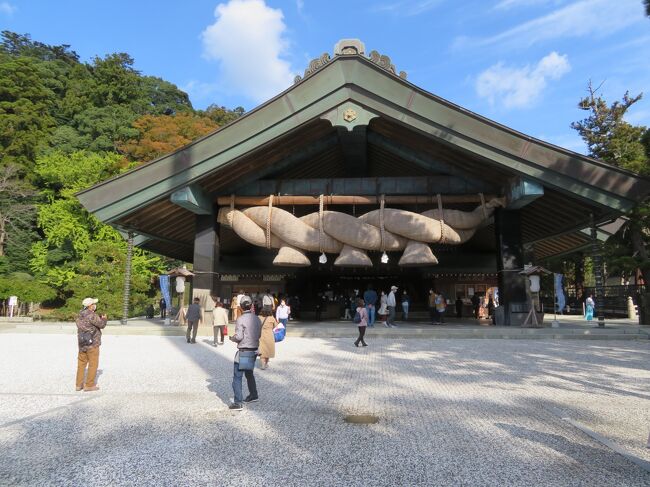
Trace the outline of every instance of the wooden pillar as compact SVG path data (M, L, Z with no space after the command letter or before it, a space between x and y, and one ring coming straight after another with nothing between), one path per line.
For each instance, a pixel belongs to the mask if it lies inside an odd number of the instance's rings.
M526 296L526 288L525 277L519 274L523 269L524 263L524 250L521 235L521 219L519 210L512 210L496 209L495 214L495 226L497 245L497 262L499 297L499 303L503 310L503 325L521 325L528 311Z
M210 296L220 296L219 282L217 272L220 251L219 236L219 225L216 220L216 207L210 215L196 215L193 266L194 275L192 285L192 299L199 297L204 313L204 325L212 325L212 312L214 308L214 303Z

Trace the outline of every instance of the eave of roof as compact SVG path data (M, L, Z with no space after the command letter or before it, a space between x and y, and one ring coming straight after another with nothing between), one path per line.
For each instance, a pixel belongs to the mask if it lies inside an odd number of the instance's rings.
M487 163L505 166L515 174L524 175L550 186L618 212L627 211L650 193L650 182L624 170L527 136L476 114L421 89L387 72L362 56L338 56L318 71L230 124L172 153L81 192L77 196L84 206L101 220L110 222L169 195L176 190L201 179L205 175L228 167L240 158L317 118L333 119L341 106L352 101L363 109L397 121L415 130L484 159Z

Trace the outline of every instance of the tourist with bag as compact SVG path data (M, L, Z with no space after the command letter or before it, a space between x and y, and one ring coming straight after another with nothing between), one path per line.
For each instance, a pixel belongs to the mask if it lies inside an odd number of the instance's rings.
M237 319L236 323L235 334L229 339L236 343L238 350L235 356L233 370L233 380L232 384L234 395L234 401L229 407L229 409L238 411L243 409L243 403L249 403L259 401L254 372L255 359L257 355L261 333L261 323L259 319L255 314L251 313L252 301L249 296L243 295L239 300L239 305L242 311L242 315ZM242 388L242 380L244 375L246 376L249 394L245 399L243 399Z
M78 364L76 378L76 390L88 392L95 391L99 389L95 382L98 365L101 342L102 329L105 328L107 321L107 315L96 315L96 304L99 299L87 297L82 302L83 308L76 319L78 344ZM86 375L84 384L84 374Z
M366 329L368 325L368 313L363 299L357 299L357 306L355 316L353 321L358 325L359 335L357 339L354 343L355 347L359 347L359 342L363 347L368 346L364 339Z
M261 369L264 370L269 366L269 359L275 357L275 342L274 329L278 323L273 316L271 312L263 308L259 318L261 321L261 335L259 347L259 353L261 364Z

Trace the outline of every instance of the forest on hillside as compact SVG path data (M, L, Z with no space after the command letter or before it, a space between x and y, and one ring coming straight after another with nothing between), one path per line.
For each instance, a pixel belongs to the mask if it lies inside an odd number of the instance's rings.
M0 299L16 294L22 302L41 303L54 310L53 317L68 318L78 312L82 298L89 296L98 297L111 319L120 316L126 252L126 241L115 229L102 223L84 210L73 195L80 190L179 148L242 115L244 110L212 105L205 110L194 110L187 94L173 84L158 77L141 75L134 67L134 60L127 53L113 53L84 63L69 45L49 45L32 40L30 36L2 31L0 43ZM133 313L140 314L156 295L156 276L176 263L159 256L136 248L133 259L131 307Z

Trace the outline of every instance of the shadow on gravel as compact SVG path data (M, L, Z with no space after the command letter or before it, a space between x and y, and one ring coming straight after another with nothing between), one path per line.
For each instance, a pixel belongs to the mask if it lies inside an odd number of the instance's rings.
M206 387L215 397L214 409L182 396L147 398L149 403L119 402L108 393L99 400L75 405L23 421L19 431L0 430L0 485L79 484L93 478L96 485L316 485L537 485L540 478L558 486L577 475L575 483L595 485L641 485L650 478L631 463L604 449L554 433L569 430L551 410L557 407L569 416L587 415L578 402L570 406L556 402L552 397L510 394L531 384L543 384L542 393L571 386L585 394L613 393L615 388L640 398L645 396L617 383L616 367L648 371L650 350L635 350L627 357L624 344L613 351L601 345L550 344L502 341L502 345L482 348L484 340L443 341L375 340L368 335L368 348L355 348L349 339L311 339L309 351L301 348L309 338L291 343L291 337L276 346L276 357L268 370L255 370L261 400L237 414L225 408L230 403L234 344L214 348L204 343L186 344L184 337L165 337L205 374ZM371 425L345 424L344 414L376 414L380 422ZM155 418L137 415L153 400L165 414ZM573 385L565 376L586 378L595 376L599 379ZM586 471L592 468L598 481L590 484ZM241 458L260 468L242 467ZM155 353L153 346L141 353Z

